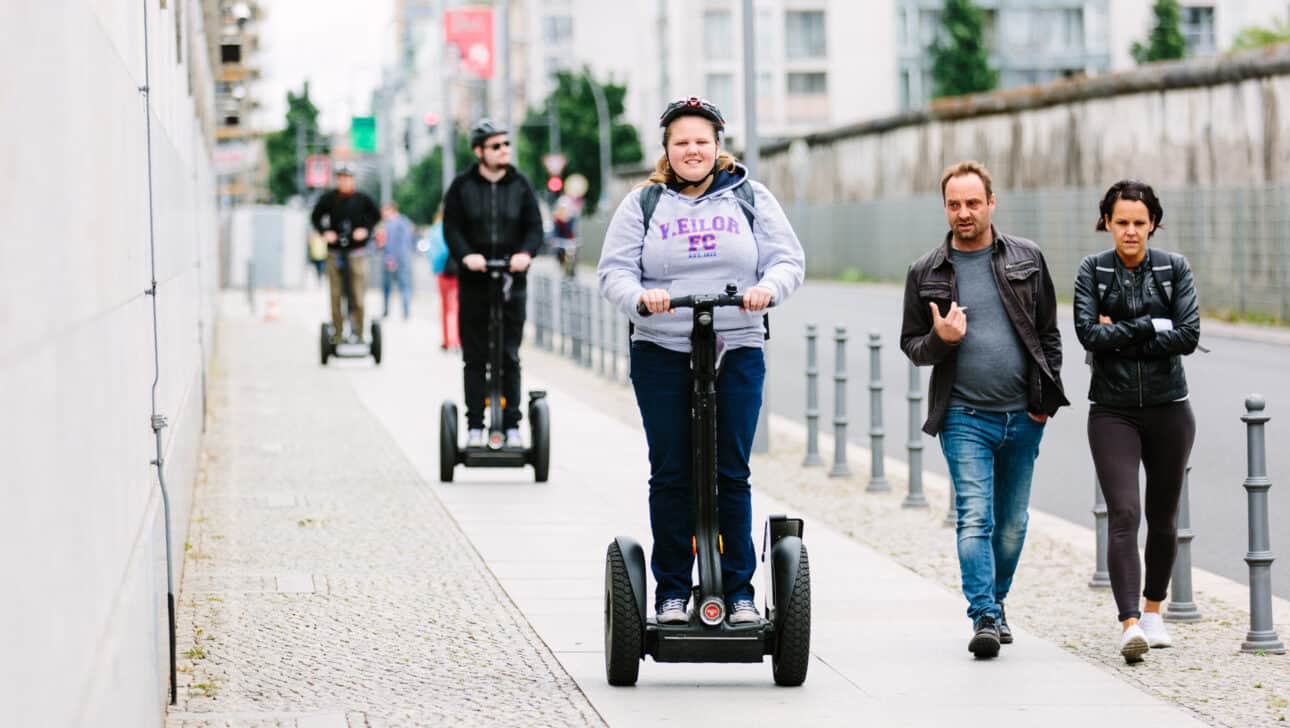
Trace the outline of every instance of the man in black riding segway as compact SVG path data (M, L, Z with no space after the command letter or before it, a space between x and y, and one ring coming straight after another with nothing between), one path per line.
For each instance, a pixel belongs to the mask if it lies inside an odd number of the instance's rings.
M335 337L339 338L343 329L343 319L341 301L344 296L344 268L349 270L349 303L353 337L361 342L364 322L363 295L367 288L368 264L366 249L371 229L381 220L380 210L370 196L356 189L352 170L342 164L336 169L337 188L322 194L311 213L312 225L323 237L327 244L326 269L330 287L331 318Z
M485 263L490 259L510 259L503 306L504 332L503 370L500 374L504 401L503 423L507 447L522 447L520 398L521 386L519 350L525 318L526 269L542 243L543 228L537 200L529 181L511 163L511 145L506 128L488 118L480 119L470 131L470 143L478 162L458 176L445 193L443 225L444 236L452 257L459 262L459 323L464 365L464 387L468 433L467 447L484 445L484 405L487 394L488 324L490 285Z

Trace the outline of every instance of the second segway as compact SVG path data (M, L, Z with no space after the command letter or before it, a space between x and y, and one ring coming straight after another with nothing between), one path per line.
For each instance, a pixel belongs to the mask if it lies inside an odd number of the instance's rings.
M718 525L716 381L718 372L714 323L716 307L742 306L743 298L731 284L724 294L683 296L671 299L672 309L693 308L691 371L693 382L691 416L693 447L694 546L698 564L698 583L691 602L696 605L687 624L660 624L646 612L646 575L644 549L633 539L621 536L610 543L606 555L604 625L606 675L611 686L630 686L637 682L640 662L649 654L657 662L760 662L769 654L775 684L796 687L805 681L810 654L810 577L806 546L802 543L803 520L772 514L766 521L761 559L766 581L764 619L758 623L735 625L727 622L721 571L721 536ZM642 306L641 315L650 315Z
M533 466L536 482L546 482L549 474L550 458L550 417L545 391L530 390L527 412L530 429L530 444L527 448L506 446L503 417L505 407L502 371L505 351L503 306L505 297L505 275L510 265L509 260L495 259L486 261L486 270L490 279L489 319L488 324L489 356L487 367L488 396L486 401L488 429L485 445L461 447L458 440L458 411L454 401L446 400L441 405L439 450L440 458L440 481L452 482L455 466L497 468Z
M365 291L354 291L349 254L350 238L346 228L339 235L339 250L328 254L337 256L336 263L341 273L342 287L341 303L342 317L342 330L337 332L331 323L323 322L320 327L320 363L326 366L330 358L365 358L370 355L378 366L382 361L382 333L379 321L374 319L369 323L370 337L367 342L361 340L361 332L354 331L350 313L353 309L353 297L365 295Z

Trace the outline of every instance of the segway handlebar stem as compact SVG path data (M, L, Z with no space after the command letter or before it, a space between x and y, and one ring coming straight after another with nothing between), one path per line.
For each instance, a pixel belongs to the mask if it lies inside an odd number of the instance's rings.
M674 310L682 308L717 307L743 307L743 293L725 293L723 294L698 294L682 296L670 299L669 304L669 310ZM642 301L637 307L637 313L645 318L653 315ZM774 307L772 302L769 307Z

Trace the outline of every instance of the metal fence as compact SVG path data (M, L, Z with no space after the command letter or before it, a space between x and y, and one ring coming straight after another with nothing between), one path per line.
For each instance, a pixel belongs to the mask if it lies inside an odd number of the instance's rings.
M1185 254L1194 271L1203 310L1290 321L1290 185L1221 188L1164 188L1156 190L1165 209L1164 226L1153 239L1153 245ZM933 194L883 200L825 203L793 203L785 209L805 249L808 273L812 277L902 281L910 263L941 240L947 229L939 196ZM1109 234L1096 232L1097 206L1105 189L1069 189L1015 192L997 191L996 225L1002 231L1036 241L1044 250L1059 297L1071 299L1076 268L1084 256L1111 247ZM582 219L579 235L582 259L593 265L600 253L607 217Z

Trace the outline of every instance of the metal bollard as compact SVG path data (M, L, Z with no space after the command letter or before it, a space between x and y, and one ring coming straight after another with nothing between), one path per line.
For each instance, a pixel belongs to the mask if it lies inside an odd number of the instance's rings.
M1270 547L1268 492L1271 482L1267 472L1264 424L1271 418L1264 414L1265 400L1261 395L1253 394L1245 401L1247 412L1241 419L1247 423L1247 456L1248 474L1243 485L1247 492L1249 535L1249 550L1245 558L1249 568L1250 615L1251 627L1241 647L1242 653L1266 653L1285 654L1285 648L1274 629L1272 607L1271 580L1271 565L1274 560Z
M1088 584L1089 588L1109 588L1108 553L1109 527L1107 506L1098 480L1095 475L1094 482L1095 503L1092 512L1095 519L1095 570Z
M610 305L609 310L609 329L607 342L610 349L611 361L609 379L617 379L618 375L618 358L620 337L616 333L620 318L620 314L615 306Z
M607 309L605 299L596 292L592 292L597 303L596 307L597 347L599 355L599 373L602 378L607 376L606 337L606 319Z
M580 363L585 368L592 368L594 360L593 315L593 295L590 288L585 286L578 287L582 298L583 348L583 358Z
M923 447L921 424L921 402L923 398L920 380L919 369L914 363L909 362L909 390L907 396L909 403L909 424L908 463L909 472L908 483L908 493L901 506L905 508L927 508L929 504L924 493L922 479L923 475L922 458Z
M529 298L531 309L531 317L533 324L533 344L540 349L543 341L543 316L544 312L542 276L531 275L529 280L531 291Z
M556 284L554 279L547 277L545 280L545 286L546 290L545 299L547 305L546 322L546 336L545 347L548 352L554 352L554 334L557 324L556 318L557 314L557 301L555 291Z
M559 338L559 356L566 356L568 348L569 330L568 320L571 308L570 303L570 291L567 279L561 279L559 283L559 307L558 312Z
M883 426L881 366L880 356L881 350L881 333L872 330L868 336L868 347L870 351L870 378L868 387L870 399L870 445L871 475L869 484L866 488L866 492L886 492L892 490L885 476L884 450L883 445L885 433Z
M1189 477L1191 468L1189 464L1185 471L1179 503L1177 537L1177 553L1171 578L1171 598L1165 610L1164 620L1176 622L1196 622L1202 618L1193 597L1192 576L1191 542L1194 536L1190 526L1189 499Z
M846 460L846 428L848 420L846 414L846 384L847 380L845 346L847 340L846 327L842 325L835 325L835 372L834 376L835 388L834 416L833 420L835 432L834 463L828 477L847 477L851 475Z
M818 443L819 424L818 391L817 330L816 324L806 324L806 335L807 346L806 355L806 409L805 414L807 429L806 454L802 463L804 467L817 466L823 464L819 454Z

